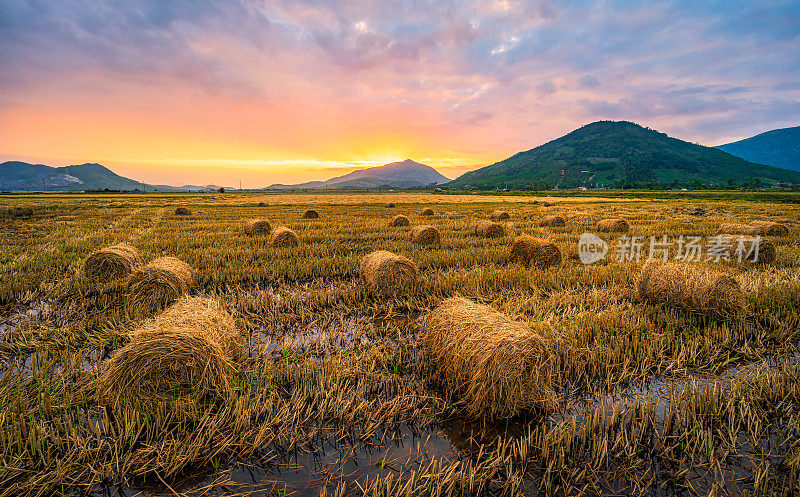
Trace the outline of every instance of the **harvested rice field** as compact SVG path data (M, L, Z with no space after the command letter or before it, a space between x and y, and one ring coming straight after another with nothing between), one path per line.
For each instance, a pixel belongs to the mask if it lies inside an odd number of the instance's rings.
M800 194L687 194L676 198L438 195L423 193L384 194L0 195L0 496L260 495L264 496L587 495L792 496L800 489ZM416 226L432 226L437 235L420 242L411 235ZM487 237L475 227L492 218L502 229ZM1 215L18 207L31 207L30 216ZM525 234L524 252L511 253L515 240ZM390 223L399 214L409 223ZM754 257L760 246L769 257Z

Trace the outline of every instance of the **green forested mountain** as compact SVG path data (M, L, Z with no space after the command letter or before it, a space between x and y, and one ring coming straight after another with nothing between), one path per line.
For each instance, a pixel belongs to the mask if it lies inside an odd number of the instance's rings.
M795 127L771 130L746 139L718 146L717 148L743 159L750 161L782 168L800 171L800 126Z
M800 183L800 173L793 171L752 163L717 149L672 138L663 133L625 121L599 121L584 126L562 137L530 150L516 154L502 161L465 174L448 184L447 187L489 189L506 187L519 188L529 185L534 188L567 188L603 186L608 187L643 186L695 186L718 187L742 184Z

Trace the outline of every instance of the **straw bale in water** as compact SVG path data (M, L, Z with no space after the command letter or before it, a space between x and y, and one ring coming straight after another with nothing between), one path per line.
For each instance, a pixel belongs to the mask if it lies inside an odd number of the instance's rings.
M493 418L508 418L537 408L554 409L556 396L552 387L553 356L545 340L525 323L512 320L489 306L477 304L463 298L456 297L445 300L430 313L423 330L425 350L435 368L437 376L448 391L465 399L467 409L471 415Z
M639 297L652 303L696 313L725 317L734 315L744 309L745 299L738 283L730 276L705 268L687 264L665 263L650 261L643 267L636 283L636 290Z

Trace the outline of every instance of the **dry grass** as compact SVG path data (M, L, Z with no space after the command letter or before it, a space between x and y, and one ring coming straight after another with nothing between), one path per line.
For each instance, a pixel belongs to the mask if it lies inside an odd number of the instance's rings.
M688 264L663 263L650 261L642 269L636 283L636 292L639 297L652 303L700 314L727 317L733 316L742 311L745 305L745 297L739 285L732 277L704 268Z
M562 216L554 215L549 215L543 217L540 221L539 225L542 227L564 227L566 224L565 220Z
M373 292L382 293L395 293L409 288L416 280L419 273L419 268L413 261L403 256L383 250L368 253L360 262L360 274L367 285Z
M232 317L214 300L196 297L184 297L155 318L147 322L132 332L130 343L118 350L107 363L100 378L99 393L115 407L138 406L150 410L162 403L178 399L188 399L193 403L209 399L225 399L231 394L229 379L234 370L233 360L239 357L241 350L240 338Z
M510 216L508 212L503 210L496 210L492 212L491 211L490 217L492 220L497 221L506 220L510 219Z
M463 298L451 298L444 301L430 313L423 329L425 349L440 379L453 396L464 395L468 412L474 416L486 416L492 418L507 418L539 408L550 409L555 407L555 394L551 386L553 365L551 352L544 339L533 331L527 323L514 321L489 306L477 304Z
M269 221L261 219L250 219L246 224L244 230L247 235L266 234L270 234L272 230L272 227Z
M487 220L481 220L476 225L474 229L474 235L487 238L496 238L505 236L505 230L501 224Z
M302 217L304 219L317 219L319 218L319 214L316 210L310 209L308 209L303 212Z
M410 226L410 220L404 215L396 215L389 221L389 226L394 227L399 227Z
M521 235L515 240L510 251L510 260L521 263L526 266L533 266L542 269L561 264L562 256L560 249L554 243L526 235Z
M135 270L142 264L142 260L137 249L126 244L123 243L108 247L105 247L94 252L85 259L82 272L89 279L98 283L105 283L128 277Z
M178 207L174 210L175 215L186 216L191 215L191 211L189 208L185 207Z
M131 301L138 305L153 309L161 308L171 303L178 298L188 293L194 287L194 271L189 265L174 257L162 257L154 260L137 270L131 275L129 287Z
M421 211L421 215L426 216L433 216L434 214L434 213L433 209L429 208L426 208Z
M439 244L441 240L440 234L437 228L429 225L418 225L418 226L413 227L409 235L411 241L418 244L427 245Z
M289 228L284 226L281 226L274 229L271 234L270 242L272 246L277 247L295 246L299 244L299 238L295 232Z
M629 232L629 224L626 220L619 218L614 218L612 219L603 219L597 223L597 232Z

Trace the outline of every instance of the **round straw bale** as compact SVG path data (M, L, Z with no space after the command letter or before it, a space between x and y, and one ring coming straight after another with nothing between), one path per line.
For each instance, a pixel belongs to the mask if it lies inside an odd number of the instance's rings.
M434 215L434 211L430 208L426 208L421 211L421 215L426 216L432 216Z
M464 397L470 415L494 418L508 418L536 408L552 409L556 404L552 383L553 357L545 340L526 323L514 321L489 306L477 304L463 298L455 297L444 301L430 313L423 330L425 349L439 379L450 394Z
M197 297L183 297L162 313L132 332L130 342L115 352L104 368L99 381L101 395L116 406L123 401L125 406L153 407L163 402L178 398L189 399L192 404L204 399L225 399L230 392L229 376L234 370L233 361L241 355L240 335L231 316L215 300Z
M636 283L636 291L639 297L654 304L667 306L695 313L726 317L736 314L744 308L745 298L737 282L730 276L704 268L687 264L665 263L650 261L643 267Z
M759 230L751 225L738 223L722 223L718 229L717 234L740 235L757 236Z
M403 256L392 253L388 251L381 250L370 253L363 257L360 263L360 272L363 279L371 290L375 292L396 292L406 288L415 282L419 271L418 266L411 260Z
M258 203L258 207L266 207L267 205L264 201Z
M487 220L482 220L477 223L474 229L474 235L487 238L492 238L501 237L505 235L505 230L502 225L496 222Z
M385 206L385 208L395 208L395 204L393 203L386 203Z
M296 233L288 227L281 226L276 228L272 232L270 241L271 245L276 247L291 246L295 246L299 244L299 239Z
M245 228L245 233L249 235L262 234L268 234L272 231L272 227L269 221L261 219L251 219L246 223Z
M720 246L727 247L727 251L728 259L732 262L742 262L747 261L753 263L766 264L770 264L774 262L776 258L776 250L775 246L771 241L761 238L759 234L752 238L748 235L717 235L720 239ZM759 237L757 241L755 237Z
M421 244L436 244L440 243L440 233L435 227L428 225L418 225L411 229L410 236L411 241Z
M562 227L566 225L565 220L563 217L556 215L549 215L543 217L540 221L540 226L543 227L547 226L554 227Z
M316 210L308 209L302 214L302 218L305 219L315 219L319 218L319 214Z
M406 216L402 215L395 215L391 220L389 224L392 227L398 227L407 226L411 225L409 220Z
M177 215L186 216L191 215L191 210L185 207L179 207L175 209L175 215Z
M83 264L83 274L91 280L98 282L115 280L127 277L143 263L137 249L126 244L122 243L116 245L103 248L93 252L86 259Z
M132 302L150 308L162 308L190 291L194 285L194 271L188 264L174 257L160 257L135 271L131 276L129 287Z
M629 225L627 221L623 219L617 218L612 219L606 219L602 220L597 223L597 231L602 232L629 232Z
M495 221L506 220L510 219L510 216L508 212L501 210L495 210L490 214L490 218Z
M561 252L558 247L554 244L545 240L539 239L526 235L521 235L515 240L511 248L510 255L510 260L519 262L526 266L533 266L542 269L552 266L556 266L561 264L562 258Z
M788 226L779 223L768 221L753 221L749 224L758 230L758 235L767 236L785 236L789 234Z

